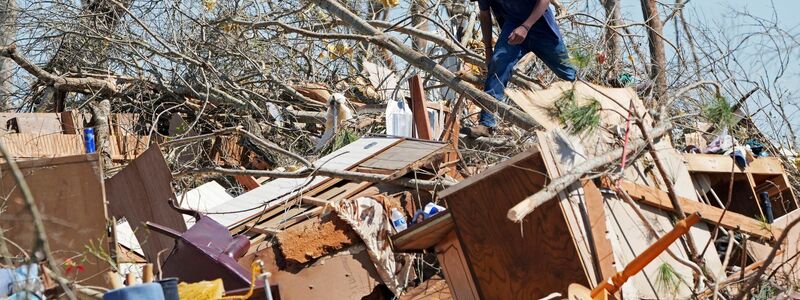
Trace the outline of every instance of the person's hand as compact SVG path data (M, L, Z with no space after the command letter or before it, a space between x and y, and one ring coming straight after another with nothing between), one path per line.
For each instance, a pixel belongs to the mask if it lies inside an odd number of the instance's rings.
M523 42L526 37L528 33L528 29L524 26L518 26L518 27L514 29L508 38L508 43L511 45L517 45Z

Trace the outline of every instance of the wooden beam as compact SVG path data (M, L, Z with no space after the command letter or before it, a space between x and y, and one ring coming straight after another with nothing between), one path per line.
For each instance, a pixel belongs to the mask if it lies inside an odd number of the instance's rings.
M235 180L248 191L252 190L261 186L261 184L252 176L240 175L242 176L234 176Z
M409 85L411 92L411 106L414 120L414 124L417 134L417 138L427 140L432 140L433 138L427 113L425 95L424 89L421 80L418 75L414 75L409 80Z
M609 278L615 274L614 263L614 257L611 243L607 237L607 228L605 220L605 211L602 194L598 187L590 180L584 180L582 184L588 220L587 221L591 231L592 247L601 278Z
M774 157L763 157L757 158L753 161L743 170L738 166L731 166L735 163L731 157L723 155L707 154L684 154L683 156L688 170L691 172L714 173L730 173L732 168L737 173L743 173L748 172L754 174L774 174L779 175L784 173L784 169L780 161Z
M724 228L731 229L737 229L754 236L768 240L780 236L781 230L772 226L766 227L760 221L728 210L723 217L720 225ZM650 187L641 185L626 181L621 181L621 188L627 192L633 199L647 205L670 211L675 211L666 192ZM687 198L679 197L679 202L687 214L699 212L703 220L712 224L716 223L722 214L723 209L701 203Z

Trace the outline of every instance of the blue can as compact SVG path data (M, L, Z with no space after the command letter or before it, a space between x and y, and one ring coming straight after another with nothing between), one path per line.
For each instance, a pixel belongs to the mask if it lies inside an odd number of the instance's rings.
M95 136L94 129L95 128L86 128L83 130L84 136L84 143L86 151L86 153L92 153L96 152Z

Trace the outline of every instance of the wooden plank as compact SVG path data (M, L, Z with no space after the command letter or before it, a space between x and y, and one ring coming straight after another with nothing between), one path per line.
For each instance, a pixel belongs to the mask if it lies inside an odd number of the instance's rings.
M266 201L271 201L266 209L274 208L277 204L296 197L299 192L314 189L331 181L329 177L317 176L313 179L307 178L294 179L288 178L279 178L269 182L254 190L239 196L219 206L209 210L209 212L222 212L239 211L235 213L209 215L216 221L230 228L235 232L241 230L240 225L251 223L253 219L258 219L265 209L249 210L262 204ZM343 170L349 170L398 143L404 140L396 138L366 137L356 141L317 160L315 164L334 169Z
M588 219L585 196L580 183L575 182L566 189L558 193L559 203L567 224L570 234L576 247L587 278L590 283L602 281L599 270L596 266L597 259L593 245L593 236ZM548 178L557 178L576 164L581 162L574 156L581 156L582 149L578 149L578 143L563 139L558 141L554 139L553 130L549 133L538 131L537 136L541 157L544 163Z
M83 143L83 139L81 135L76 135L54 134L45 135L26 133L21 133L17 134L9 134L1 135L0 140L8 149L11 155L17 158L39 158L68 156L85 154L85 149Z
M454 227L451 212L444 212L417 224L412 225L405 230L391 237L393 247L396 252L418 252L432 247L441 241L446 235L452 231Z
M433 133L432 133L428 117L427 109L425 104L426 102L425 92L419 75L414 75L409 80L409 84L411 96L411 105L414 122L414 127L416 128L417 138L428 140L433 139Z
M86 280L83 284L107 286L101 275L110 269L110 265L103 259L89 253L85 250L92 245L97 250L107 253L116 252L109 244L108 229L108 220L103 189L102 171L97 154L38 159L19 162L19 166L32 193L33 198L43 219L48 241L57 265L63 265L65 259L69 258L83 265L85 270L77 274L75 280ZM0 192L6 199L0 225L4 231L4 236L26 250L32 249L34 240L32 220L7 164L1 164L3 177L0 177ZM13 255L26 255L17 252L17 248L9 247Z
M436 142L427 142L411 140L405 140L396 145L360 164L358 166L377 169L394 170L400 170L415 162L435 154L447 145L446 143Z
M81 129L79 129L83 127L82 124L78 124L77 115L72 111L66 111L60 113L60 118L62 126L62 130L64 134L82 134Z
M261 184L257 182L255 178L252 176L246 176L242 175L240 176L234 176L235 180L241 185L245 188L246 191L250 191L262 185Z
M149 261L155 261L159 251L173 248L174 240L168 237L149 231L143 224L148 221L172 228L177 231L182 232L186 230L186 226L182 216L168 205L168 199L176 199L171 186L173 178L170 171L162 155L158 145L153 144L148 150L130 163L127 167L111 178L106 181L109 204L109 213L118 218L125 217L133 229L145 255Z
M0 122L2 122L1 127L8 130L10 132L34 134L40 135L53 134L59 134L63 133L63 130L61 122L61 115L58 113L0 113Z
M455 299L462 300L476 300L481 299L479 295L471 274L470 269L463 250L455 232L451 229L441 242L436 245L436 249L437 258L443 270L451 292Z
M442 191L453 216L457 233L481 299L538 299L555 292L566 295L569 283L589 284L577 251L558 201L550 201L538 208L520 224L508 221L506 217L508 210L522 200L540 190L548 180L544 174L544 163L535 148L507 160L514 164L501 163L483 172L490 174L473 176L455 187L453 192Z
M717 173L730 173L732 169L737 173L743 173L748 172L754 174L780 174L784 173L784 169L780 160L774 157L761 157L757 158L744 169L735 164L733 159L729 156L709 154L684 154L683 156L687 167L690 172Z
M727 211L721 222L721 226L728 229L738 229L751 235L770 240L776 237L780 236L781 230L774 227L768 230L757 220L731 211ZM669 211L674 211L671 202L667 193L657 189L625 181L621 181L621 186L634 200L639 201L645 204ZM713 206L707 205L681 197L679 197L679 201L684 211L688 214L696 212L700 213L703 220L715 224L719 219L723 210Z
M582 184L586 206L588 213L588 222L591 227L593 247L593 250L600 272L602 278L609 278L615 274L614 263L614 256L611 244L607 237L607 228L605 218L605 214L602 194L595 184L591 181L585 180Z

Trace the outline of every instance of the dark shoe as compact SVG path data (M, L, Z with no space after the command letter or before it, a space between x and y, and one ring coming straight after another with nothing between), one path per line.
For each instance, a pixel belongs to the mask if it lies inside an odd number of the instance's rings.
M484 125L478 125L471 127L467 127L461 128L460 133L466 134L468 137L472 138L485 137L489 137L493 135L495 130L496 129L492 127L488 127Z

